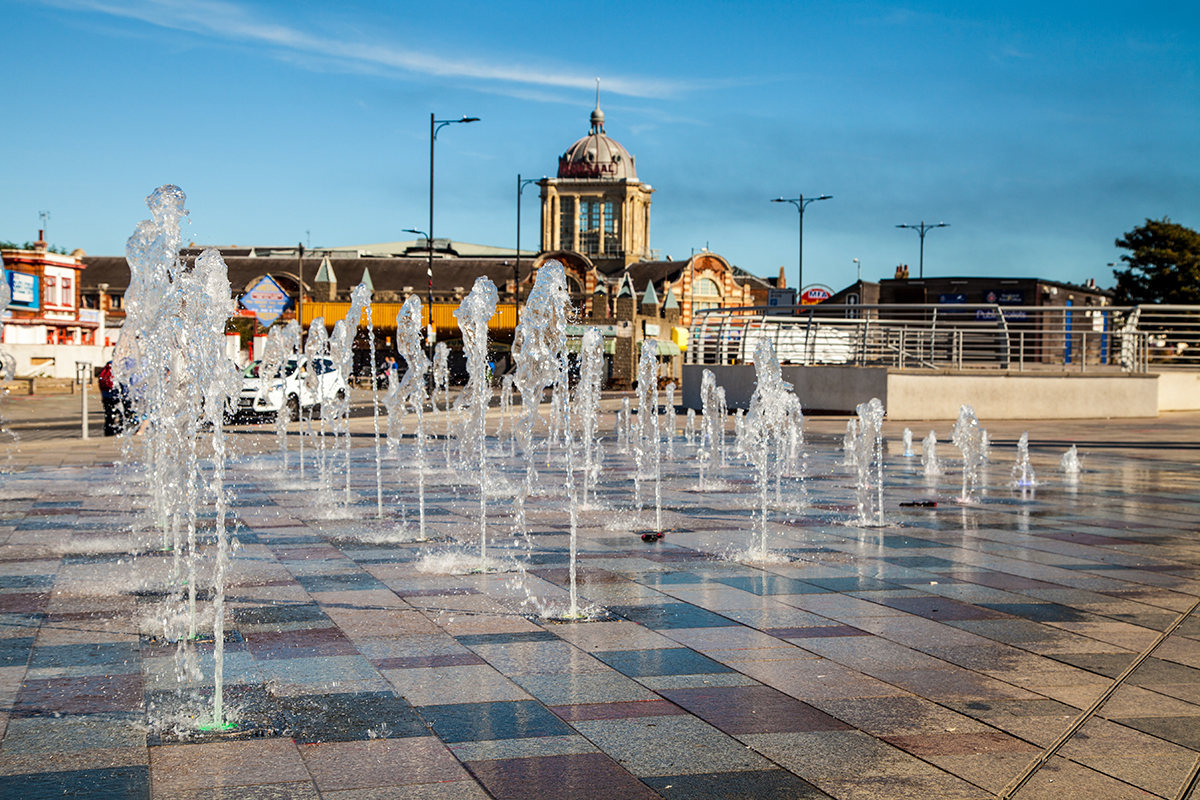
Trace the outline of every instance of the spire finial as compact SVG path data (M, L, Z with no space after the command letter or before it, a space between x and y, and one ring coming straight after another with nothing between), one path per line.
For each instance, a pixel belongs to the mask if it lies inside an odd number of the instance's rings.
M591 115L592 134L604 134L604 115L599 106L600 78L596 77L596 106Z

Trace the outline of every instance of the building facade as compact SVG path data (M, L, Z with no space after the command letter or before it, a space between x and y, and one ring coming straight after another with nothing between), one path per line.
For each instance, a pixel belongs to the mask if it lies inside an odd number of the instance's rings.
M539 180L542 202L541 249L545 254L566 251L581 254L604 275L614 275L632 263L649 259L650 212L652 187L638 180L634 156L604 132L604 113L598 107L591 113L591 127L588 135L576 141L559 159L557 177Z

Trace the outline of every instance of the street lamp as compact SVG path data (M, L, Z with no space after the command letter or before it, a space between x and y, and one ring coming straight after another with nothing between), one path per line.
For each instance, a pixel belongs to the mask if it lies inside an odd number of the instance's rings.
M432 297L433 280L432 265L433 258L434 204L434 154L436 138L438 131L449 124L468 123L479 121L479 118L464 116L460 119L446 120L436 120L432 112L430 118L430 189L429 212L429 229L426 235L428 247L428 264L427 271L429 280L428 301L427 347L431 361L433 344L432 339L433 330L432 321L433 306ZM405 232L419 232L407 228Z
M942 222L928 225L922 220L919 225L903 224L896 225L897 228L906 228L918 231L920 244L919 278L923 280L923 245L925 236L927 232L935 228L948 227L947 223Z
M514 284L517 324L519 324L520 304L520 295L519 272L521 254L520 247L521 221L521 196L526 185L537 182L538 179L523 179L519 173L517 179L517 218L516 241L516 260L514 268Z
M432 240L427 232L416 229L404 229L403 232L416 234L426 238L429 257L427 269L428 281L428 291L429 321L427 331L427 349L430 360L432 364L432 342L429 334L432 330L432 287L433 283L432 262Z
M803 221L804 211L810 203L822 200L833 199L828 195L823 195L813 198L805 198L802 193L798 198L790 199L780 197L770 201L780 203L786 202L793 204L799 212L799 243L798 276L797 292L803 292L803 270L802 266L803 254Z
M861 282L861 264L859 258L854 258L853 261L856 265L857 269L857 278L858 282Z

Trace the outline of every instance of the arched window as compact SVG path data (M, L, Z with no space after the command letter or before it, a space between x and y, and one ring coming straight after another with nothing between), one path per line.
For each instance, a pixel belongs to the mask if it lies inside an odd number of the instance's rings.
M709 297L719 297L721 293L717 284L714 280L706 277L701 277L696 281L693 292L696 296Z

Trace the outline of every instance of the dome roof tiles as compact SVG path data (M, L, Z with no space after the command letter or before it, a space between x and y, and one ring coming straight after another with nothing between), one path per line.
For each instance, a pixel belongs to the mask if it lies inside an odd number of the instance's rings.
M559 158L558 178L618 180L637 180L634 157L619 143L607 136L604 131L604 115L598 106L591 114L591 130L588 135L578 140Z

